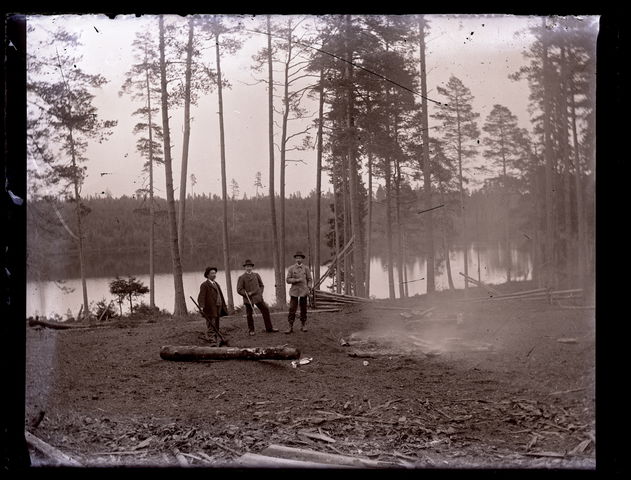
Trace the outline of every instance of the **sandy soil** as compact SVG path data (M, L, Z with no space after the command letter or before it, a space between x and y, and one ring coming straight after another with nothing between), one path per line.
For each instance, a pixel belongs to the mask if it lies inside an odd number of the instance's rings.
M26 388L26 429L87 466L230 466L245 452L258 453L271 443L373 459L390 468L532 468L595 469L595 321L592 309L563 309L540 300L459 302L461 293L440 292L430 301L424 296L393 302L377 302L336 313L310 313L308 331L284 335L285 315L275 315L272 320L282 333L248 335L243 316L226 317L221 324L232 346L273 346L286 344L299 349L302 357L313 361L294 368L289 360L178 362L162 360L158 354L163 345L203 345L204 321L197 315L185 320L160 319L81 330L55 330L29 326L27 334ZM415 322L401 316L403 305L419 310L435 307L431 315ZM46 460L33 456L33 465L47 465ZM527 290L530 285L517 285L512 289ZM39 413L44 411L43 420L35 426ZM263 329L259 316L256 328Z

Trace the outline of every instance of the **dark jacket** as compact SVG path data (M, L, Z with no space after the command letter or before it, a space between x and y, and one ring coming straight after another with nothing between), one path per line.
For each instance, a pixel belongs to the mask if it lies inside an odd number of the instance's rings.
M259 303L263 301L263 297L264 285L260 276L258 273L253 272L249 274L247 273L242 274L238 279L237 286L237 292L244 298L244 303L249 303L246 293L248 294L253 304Z
M227 309L223 294L219 285L216 281L215 284L216 288L212 286L209 280L205 280L200 286L200 291L198 297L198 304L205 314L212 318L224 316L228 315ZM217 304L218 294L221 299L221 308Z

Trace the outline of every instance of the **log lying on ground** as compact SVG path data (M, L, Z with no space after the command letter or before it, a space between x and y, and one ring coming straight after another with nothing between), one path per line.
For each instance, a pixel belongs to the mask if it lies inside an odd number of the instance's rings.
M81 463L35 436L29 432L25 430L25 439L29 448L36 451L40 455L49 460L51 465L58 466L67 466L82 467Z
M378 467L383 465L380 462L373 460L343 455L320 452L308 449L304 449L271 444L261 452L261 455L272 457L311 462L315 462L321 464L329 464L337 466L372 467Z
M461 272L459 272L459 274L475 285L484 289L494 296L501 295L501 292L491 287L480 281L476 280L469 276Z
M194 346L163 346L160 351L160 357L165 360L182 361L221 360L233 359L250 360L257 360L268 359L283 360L296 359L300 357L300 352L297 348L283 346L271 347L216 347Z
M236 460L237 464L249 467L276 468L300 468L313 469L342 468L351 468L349 466L306 461L274 457L247 452Z
M583 293L582 289L574 289L553 291L546 289L537 289L532 291L513 294L506 294L489 298L487 297L458 300L466 302L487 301L514 300L548 300L552 301L561 299L574 298L578 298L582 297Z
M50 321L46 321L37 319L29 318L28 322L29 326L33 327L36 326L40 326L53 329L72 329L85 328L89 328L89 325L77 325L67 324L60 322Z

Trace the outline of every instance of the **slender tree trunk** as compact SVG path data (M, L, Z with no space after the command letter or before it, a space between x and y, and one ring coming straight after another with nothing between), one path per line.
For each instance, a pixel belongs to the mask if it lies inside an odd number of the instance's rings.
M408 268L407 262L407 258L406 237L405 232L403 232L402 245L403 270L404 290L404 296L407 298L409 295Z
M510 244L510 206L508 188L508 181L506 161L504 150L502 147L503 182L504 208L505 221L504 219L504 229L506 260L506 281L511 283L511 276L512 262Z
M423 184L424 188L423 192L425 208L426 210L431 208L432 199L431 180L431 165L429 151L429 137L428 114L427 89L425 46L425 21L424 16L419 16L420 66L420 77L421 83L422 109L421 124L422 132ZM426 247L427 269L426 273L427 285L427 293L430 294L435 291L435 254L433 226L433 211L427 211L423 218L426 222Z
M573 82L570 82L571 88L570 97L571 101L570 105L571 109L573 144L574 156L574 175L575 185L576 207L577 239L576 258L578 285L583 286L585 278L585 233L583 213L583 198L581 177L580 158L579 146L576 122L576 112L574 86Z
M366 146L368 159L368 194L367 215L366 238L366 297L370 298L370 276L371 268L372 246L372 223L373 201L373 181L372 166L373 162L372 155L372 137L369 131L369 138Z
M465 298L468 294L468 236L465 209L465 196L463 182L462 159L462 142L460 130L460 118L459 113L457 110L458 134L458 161L460 201L461 217L461 225L462 231L461 236L463 245L464 257L464 263L463 267L465 276L464 280Z
M347 156L350 193L351 224L352 236L354 235L353 262L353 276L354 294L359 297L365 297L364 253L364 249L363 245L364 241L362 234L361 201L358 184L359 180L358 170L355 155L356 149L354 140L355 136L355 130L353 114L353 93L352 52L348 42L351 25L351 15L346 15L346 37L347 41L346 50L347 61L345 65L347 72L346 76L348 80L347 91L347 108L348 150Z
M447 275L449 290L455 290L451 268L449 246L447 230L447 224L448 220L447 215L445 211L447 209L442 209L443 223L442 231L443 243L443 248L445 260L445 266ZM444 192L441 187L440 191L441 197L441 204L445 204Z
M149 241L149 282L150 308L155 308L155 251L155 215L153 175L153 123L152 118L151 95L149 72L147 68L145 72L147 95L148 119L149 141L149 178L150 218Z
M170 135L168 111L168 100L166 71L165 50L164 27L164 17L160 14L159 21L159 37L162 107L163 138L167 204L171 242L170 242L172 258L175 294L174 316L177 318L187 314L182 277L182 268L179 254L177 230L175 206L173 188L173 177L172 168Z
M394 281L394 266L392 238L392 219L391 214L392 208L391 204L392 190L391 158L387 151L384 158L385 166L384 172L385 178L386 210L385 214L386 224L386 241L388 269L388 276L389 298L396 299ZM386 113L386 136L390 137L390 117L388 111ZM388 86L386 89L385 95L386 99L386 105L389 105L390 98ZM389 110L387 106L386 110Z
M190 114L191 92L191 68L193 49L194 21L192 15L189 19L189 31L186 58L185 87L184 98L184 124L182 154L182 161L180 181L179 204L178 227L178 234L180 253L180 257L183 258L184 231L185 221L186 194L187 178L187 168L190 137Z
M320 279L320 273L321 257L320 254L321 222L321 205L322 187L321 176L323 145L323 124L324 120L323 116L324 102L324 69L320 69L320 82L318 118L317 145L317 157L316 180L316 212L315 253L315 279Z
M542 18L542 24L543 36L542 67L544 94L543 112L544 140L545 176L545 209L546 219L545 242L545 257L543 260L545 267L545 285L550 286L554 286L553 272L555 268L554 243L555 234L554 215L553 205L554 201L553 194L553 183L554 179L553 166L553 154L552 133L550 121L551 115L551 105L550 84L551 80L550 69L550 63L548 55L548 34L546 30L546 19Z
M564 170L563 174L564 186L564 243L564 268L569 287L572 283L573 271L571 249L572 238L571 209L571 181L570 164L569 143L568 106L567 67L566 48L564 44L561 48L560 69L561 82L560 83L560 134L561 154L563 161Z
M283 86L283 114L281 127L280 174L280 254L281 262L284 268L286 260L286 236L285 191L286 181L285 177L286 173L286 157L287 125L289 113L289 67L292 49L291 42L291 19L288 25L288 40L287 61L285 62Z
M232 286L230 260L230 247L228 231L228 205L227 182L225 151L225 142L223 113L222 82L220 56L219 37L217 33L216 40L216 52L217 74L218 96L219 119L220 135L221 171L222 185L223 223L222 227L223 239L223 247L224 267L226 278L226 282L227 304L229 312L232 312L234 308Z
M333 181L334 191L333 205L334 207L334 219L335 241L335 258L338 259L335 268L335 276L336 292L341 294L341 281L342 283L340 263L344 260L339 258L339 253L343 247L341 244L339 222L339 208L338 204L339 200L339 188L336 186L340 183L337 181Z
M268 126L269 164L269 186L270 208L270 215L273 244L272 247L275 278L276 305L283 308L287 302L284 284L284 266L281 262L279 251L279 240L278 236L275 200L274 148L273 97L274 84L273 83L273 70L270 15L267 15L268 61Z
M342 167L343 172L343 231L342 229L344 239L342 246L346 244L351 237L351 234L349 220L350 214L349 216L348 183L348 161L341 160L345 163ZM343 265L342 274L343 278L344 294L348 295L351 294L351 273L350 256L348 250L343 256Z
M480 254L480 250L479 246L481 235L480 236L479 219L479 205L476 209L476 244L477 264L478 282L481 282L481 271Z
M398 159L395 159L395 220L397 228L397 269L399 288L399 297L404 299L405 295L404 270L405 267L403 259L402 234L402 227L400 215L400 204L401 186L400 188L401 178L400 165Z
M89 308L86 277L85 274L85 257L83 241L83 230L81 208L82 205L79 187L79 180L76 176L73 180L73 184L75 200L75 209L77 220L77 231L80 269L81 281L82 286L83 304L82 313L83 311L83 318L89 318L90 313ZM72 166L75 172L77 168L76 155L72 128L70 128L69 134L71 149ZM81 315L77 315L79 321Z

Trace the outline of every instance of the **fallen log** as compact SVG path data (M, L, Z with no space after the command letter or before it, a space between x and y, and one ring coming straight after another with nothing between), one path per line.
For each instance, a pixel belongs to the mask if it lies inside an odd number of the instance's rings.
M300 352L297 348L283 346L277 347L216 347L194 346L163 346L160 351L160 357L165 360L182 361L223 360L233 359L248 360L255 360L270 359L281 360L296 359L300 357Z
M513 292L511 293L501 294L495 298L516 297L546 292L549 290L546 288L538 288L538 289L523 291Z
M461 272L459 272L460 275L473 284L486 290L490 293L495 296L501 295L501 292L491 287L480 281L476 280L469 276Z
M28 321L29 326L33 327L36 326L40 326L53 329L72 329L85 328L89 328L89 325L75 325L67 324L60 322L50 321L46 321L37 319L29 318Z
M52 465L59 466L67 466L80 467L83 465L73 458L45 442L29 432L25 430L25 439L29 448L34 450L47 459L50 460Z
M307 461L335 465L340 466L340 465L360 467L378 467L383 465L380 462L373 460L343 455L320 452L313 450L296 448L272 444L263 450L261 454L266 456L294 460Z
M371 300L366 298L349 295L345 294L341 294L320 290L316 290L316 295L319 296L332 298L336 298L348 300L353 300L359 302L365 302L363 303L371 302Z
M247 452L236 460L236 464L253 467L265 467L288 468L324 468L352 468L344 465L336 465L316 462L296 460L273 457Z

